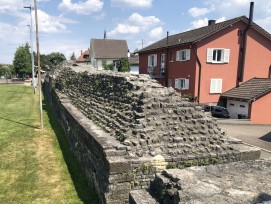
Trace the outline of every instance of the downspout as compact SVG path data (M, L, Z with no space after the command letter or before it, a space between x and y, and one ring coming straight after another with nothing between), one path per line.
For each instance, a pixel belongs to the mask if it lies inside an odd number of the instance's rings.
M198 90L197 101L199 104L200 98L200 91L201 77L201 70L202 66L199 58L196 51L194 46L193 45L192 43L190 46L192 49L196 57L197 62L199 66L199 70L198 83Z
M165 72L165 78L166 76L165 82L165 86L168 87L168 78L169 74L168 76L169 67L168 69L169 63L169 56L168 47L166 47L166 56L165 59L166 57L165 61L166 59ZM168 45L169 35L169 31L167 31L167 33L166 46Z
M243 82L244 75L244 71L246 55L247 39L247 34L252 25L253 20L253 16L254 2L251 2L250 5L249 20L248 24L245 29L243 35L243 46L241 50L242 54L240 69L240 75L238 80L239 82Z

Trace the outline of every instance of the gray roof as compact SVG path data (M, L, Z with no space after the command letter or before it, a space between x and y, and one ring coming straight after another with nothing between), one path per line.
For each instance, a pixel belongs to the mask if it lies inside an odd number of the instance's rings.
M139 53L142 52L168 47L190 43L195 43L211 35L228 27L237 22L242 21L245 23L248 23L248 18L244 16L239 16L241 17L234 18L223 22L217 23L207 26L192 30L177 34L169 36L167 41L167 37L164 38L138 51ZM264 36L271 41L271 37L270 33L269 33L259 26L253 22L252 27Z
M246 101L250 101L258 98L270 92L271 92L271 79L269 78L253 78L245 82L239 86L235 88L229 90L225 92L221 95L221 97L226 98L237 99Z
M126 40L122 40L106 39L91 39L91 50L94 57L94 58L105 59L118 59L123 57L127 57L128 49L128 48Z
M129 58L128 59L130 65L139 65L139 55L135 55L133 56L132 56Z

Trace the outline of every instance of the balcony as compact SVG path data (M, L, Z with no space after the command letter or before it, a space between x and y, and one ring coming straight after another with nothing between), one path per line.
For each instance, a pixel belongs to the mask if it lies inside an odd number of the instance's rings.
M158 67L154 66L156 67L149 67L147 68L147 72L150 76L152 78L156 78L154 79L161 78L165 78L165 72L166 72L165 68L158 69Z

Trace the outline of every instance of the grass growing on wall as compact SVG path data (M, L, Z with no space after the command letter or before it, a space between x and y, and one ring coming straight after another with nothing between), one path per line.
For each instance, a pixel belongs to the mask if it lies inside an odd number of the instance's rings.
M98 203L93 191L87 187L86 180L78 164L70 151L64 134L46 103L43 100L44 108L43 112L44 122L44 130L39 130L39 98L38 94L34 95L31 87L20 85L1 85L0 88L0 203L74 203Z

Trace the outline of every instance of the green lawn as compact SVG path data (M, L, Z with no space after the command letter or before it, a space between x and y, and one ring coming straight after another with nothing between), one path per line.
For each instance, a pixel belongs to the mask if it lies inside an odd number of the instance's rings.
M43 101L44 107L43 113L44 129L39 130L39 98L38 94L34 95L31 87L20 85L0 85L0 203L60 203L98 203L92 190L88 188L85 178L78 164L70 151L63 132L54 117L45 101Z

